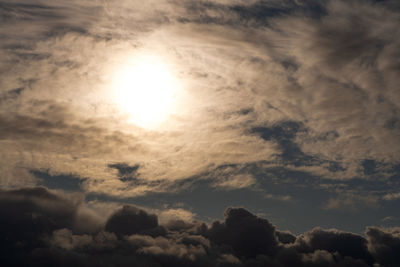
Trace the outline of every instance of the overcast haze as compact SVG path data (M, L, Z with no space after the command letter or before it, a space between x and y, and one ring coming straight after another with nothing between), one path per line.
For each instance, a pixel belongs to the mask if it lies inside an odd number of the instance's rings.
M0 231L1 261L10 266L187 266L400 266L400 72L400 5L397 1L229 0L71 1L0 1Z

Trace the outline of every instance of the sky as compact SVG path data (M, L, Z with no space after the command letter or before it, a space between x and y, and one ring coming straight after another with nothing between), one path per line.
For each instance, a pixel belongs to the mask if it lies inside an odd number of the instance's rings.
M393 0L207 0L73 0L69 1L31 0L0 0L0 248L4 253L0 260L11 266L132 266L344 266L400 266L400 93L400 2Z

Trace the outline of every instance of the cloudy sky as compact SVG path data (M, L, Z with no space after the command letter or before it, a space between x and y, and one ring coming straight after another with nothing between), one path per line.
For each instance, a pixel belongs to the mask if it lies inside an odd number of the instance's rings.
M116 250L104 258L105 263L119 257L121 266L134 262L140 266L167 266L167 261L176 266L211 266L210 261L220 266L269 264L273 266L327 266L334 263L364 266L398 266L400 259L390 253L400 248L400 169L400 5L398 1L286 0L79 0L64 1L36 0L0 0L0 214L0 226L6 229L1 246L12 255L24 254L22 262L14 263L12 257L6 259L11 264L61 264L46 260L60 257L86 266L101 250ZM38 226L31 232L20 231L33 223ZM341 245L353 241L356 251ZM126 256L126 251L132 251L133 259Z

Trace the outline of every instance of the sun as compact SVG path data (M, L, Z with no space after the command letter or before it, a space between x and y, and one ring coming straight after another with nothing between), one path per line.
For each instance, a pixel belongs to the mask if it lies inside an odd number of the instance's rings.
M113 89L113 98L119 110L128 115L128 121L142 128L154 128L166 121L173 112L176 99L180 87L176 78L173 74L170 67L166 63L154 56L145 55L136 57L119 67L114 76Z

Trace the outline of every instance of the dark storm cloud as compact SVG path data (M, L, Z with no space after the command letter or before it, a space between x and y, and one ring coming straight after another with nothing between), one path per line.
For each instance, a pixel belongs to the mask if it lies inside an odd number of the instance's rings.
M266 220L259 218L242 208L228 208L225 213L225 222L221 224L220 222L214 222L209 231L210 239L218 244L226 244L232 247L235 255L248 258L254 257L260 254L272 255L276 253L278 243L275 237L275 227Z
M50 233L56 229L66 227L71 228L73 224L73 219L75 214L77 203L68 200L51 193L46 188L21 189L0 192L1 214L1 221L2 241L9 240L12 246L18 242L30 237L35 238L46 233Z
M28 266L27 257L23 251L31 251L36 248L41 246L45 242L41 239L45 235L50 235L54 230L67 227L72 229L77 203L64 199L50 192L44 188L32 188L30 189L22 189L0 192L0 249L2 250L0 260L4 265L23 265Z
M111 232L122 235L130 235L154 228L158 227L158 221L156 215L147 214L146 212L137 208L133 206L124 206L112 215L108 220L105 226L106 231Z
M278 241L283 244L287 244L294 243L296 240L296 236L293 234L287 231L282 231L276 230L275 233Z
M367 248L367 240L361 236L356 234L348 233L337 230L325 230L318 228L316 228L311 231L304 234L298 237L294 245L299 251L304 252L314 252L317 250L325 250L332 253L337 252L344 257L351 257L355 259L361 259L365 261L370 264L372 263L372 258Z
M317 228L298 236L277 229L267 220L259 217L242 208L227 208L224 221L216 221L210 226L201 223L191 222L174 223L173 227L166 227L158 225L156 216L134 206L125 206L117 210L108 219L103 229L97 227L95 231L83 233L74 230L74 222L81 201L75 202L57 193L53 193L44 188L30 188L17 190L1 191L0 196L1 257L0 262L8 266L68 266L72 263L76 266L170 266L277 266L281 267L300 266L308 267L315 266L370 266L378 264L383 267L397 266L400 262L397 251L400 245L399 232L397 228L385 228L369 227L366 232L366 237L351 233L332 229L328 230ZM156 234L153 229L164 229Z
M400 264L400 256L399 252L400 250L400 228L386 229L382 229L375 227L368 227L366 231L367 238L369 242L369 249L374 257L384 266L396 266Z

